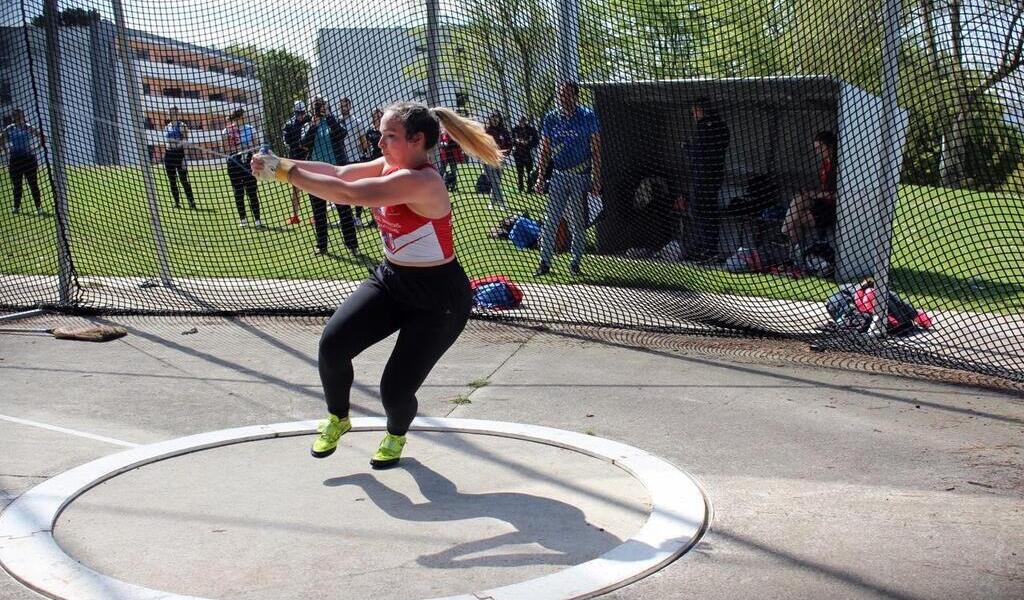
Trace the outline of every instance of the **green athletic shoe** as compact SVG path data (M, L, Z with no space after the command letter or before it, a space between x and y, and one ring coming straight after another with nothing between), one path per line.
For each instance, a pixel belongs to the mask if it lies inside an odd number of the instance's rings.
M397 464L400 460L402 451L406 442L406 437L387 434L383 439L378 449L371 459L370 464L373 469L383 469L391 467Z
M351 421L348 417L341 419L331 413L328 418L318 422L317 430L320 434L314 442L311 449L311 455L316 458L323 458L332 454L336 449L340 437L349 431L352 427Z

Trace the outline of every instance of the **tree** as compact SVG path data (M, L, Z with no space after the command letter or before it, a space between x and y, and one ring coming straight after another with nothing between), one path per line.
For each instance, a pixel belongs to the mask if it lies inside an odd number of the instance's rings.
M88 26L101 20L101 16L99 12L92 9L88 10L81 8L69 8L59 12L59 26L65 27L80 26ZM46 27L48 20L48 15L45 13L32 18L31 25L38 27Z
M469 0L461 14L442 26L441 45L441 77L466 88L481 87L497 91L496 103L487 102L489 108L499 108L509 117L514 106L521 103L526 112L534 116L542 114L551 106L554 82L553 68L554 42L552 17L541 0ZM405 70L408 77L426 79L426 57L422 55ZM417 28L413 34L419 46L425 47L426 28Z
M226 51L254 61L256 65L256 76L262 86L263 114L263 128L265 140L270 143L278 154L284 154L287 150L278 132L291 115L293 102L297 99L307 98L309 94L309 85L310 64L305 58L281 49L263 50L253 46L231 45Z
M968 31L972 24L960 0L938 0L943 2L948 13L951 37L951 60L948 66L954 89L952 115L944 128L943 151L940 168L942 183L948 186L960 185L967 180L969 160L973 114L993 88L1024 67L1024 4L1018 0L985 0L981 18L995 19L1004 23L1003 32L998 39L998 55L992 64L980 66L977 59L984 57L971 56L968 46Z

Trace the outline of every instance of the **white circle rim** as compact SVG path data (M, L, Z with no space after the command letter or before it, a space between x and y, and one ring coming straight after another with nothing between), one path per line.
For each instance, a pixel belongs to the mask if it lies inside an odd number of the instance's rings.
M650 516L636 535L597 558L545 576L502 587L435 600L507 600L527 598L539 600L562 600L593 597L634 582L666 566L689 550L705 532L711 510L699 485L690 475L666 461L638 448L598 437L546 427L485 420L421 417L414 420L411 430L491 435L551 445L610 462L639 480L649 492L652 506ZM192 596L178 595L128 583L90 569L66 554L53 538L53 528L62 510L83 493L109 479L137 467L194 452L237 443L316 433L316 421L302 421L213 431L133 448L75 467L28 490L0 513L0 563L13 577L31 589L52 598L82 600L203 600ZM353 431L384 431L385 418L352 418Z

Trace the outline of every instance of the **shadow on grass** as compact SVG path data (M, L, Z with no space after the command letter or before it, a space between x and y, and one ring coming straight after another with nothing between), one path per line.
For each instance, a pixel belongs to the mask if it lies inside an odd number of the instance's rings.
M950 301L950 308L973 305L982 307L984 311L1005 314L1024 311L1024 285L1002 281L995 281L979 276L966 279L948 274L903 267L894 267L891 272L892 287L897 293L923 295L942 298Z

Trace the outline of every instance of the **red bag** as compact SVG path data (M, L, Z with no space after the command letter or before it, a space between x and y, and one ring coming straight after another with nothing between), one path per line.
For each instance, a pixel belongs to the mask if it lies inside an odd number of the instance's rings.
M496 274L498 275L490 275L478 278L474 278L470 280L471 290L475 292L481 285L492 283L501 283L506 286L517 304L521 303L523 296L522 290L513 282L504 275Z

